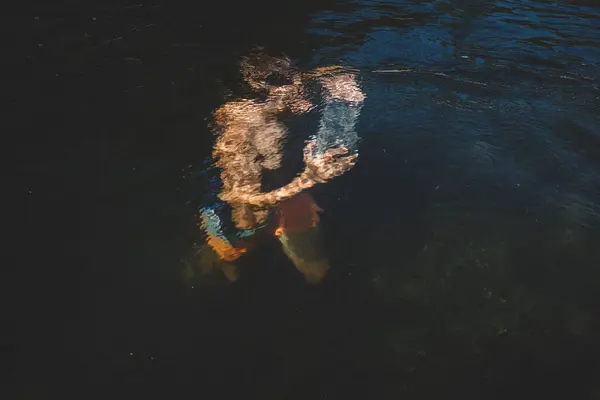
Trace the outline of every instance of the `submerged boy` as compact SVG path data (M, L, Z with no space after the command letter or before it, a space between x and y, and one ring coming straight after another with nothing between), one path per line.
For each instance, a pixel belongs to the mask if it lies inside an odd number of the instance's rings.
M356 149L358 138L355 127L365 96L359 87L354 73L341 67L319 68L309 73L302 73L293 67L289 59L256 54L241 61L241 71L245 81L262 99L237 99L227 103L214 112L214 121L217 137L213 153L215 165L221 168L222 189L217 197L232 207L232 221L239 231L232 235L224 235L221 220L213 208L206 207L201 210L201 223L207 235L207 242L214 253L202 262L205 273L217 266L230 281L237 280L237 270L233 262L246 253L257 230L265 227L271 210L275 209L278 215L278 227L275 232L283 246L284 252L310 283L320 283L329 268L329 263L318 249L318 225L320 208L305 190L343 174L353 167L358 156ZM289 183L269 192L261 191L263 171L279 169L282 165L284 140L287 134L285 126L277 119L283 112L298 115L309 112L314 107L305 94L304 82L316 79L323 89L325 102L317 134L307 142L303 152L304 170Z

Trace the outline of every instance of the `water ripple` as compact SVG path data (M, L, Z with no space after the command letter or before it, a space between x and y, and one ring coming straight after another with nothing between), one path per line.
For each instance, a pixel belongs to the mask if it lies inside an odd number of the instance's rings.
M364 110L366 146L370 136L384 141L386 148L397 148L397 158L410 159L413 154L419 154L421 170L414 173L429 179L438 170L451 167L463 172L429 183L435 187L444 179L446 184L475 179L482 187L490 183L524 187L531 201L561 207L575 196L587 205L581 212L595 218L597 214L591 204L600 204L600 93L600 8L571 4L566 2L514 1L451 2L445 1L381 1L359 0L315 15L308 30L327 44L314 53L315 65L326 65L340 60L361 70L370 99ZM561 186L561 193L553 196L557 185Z

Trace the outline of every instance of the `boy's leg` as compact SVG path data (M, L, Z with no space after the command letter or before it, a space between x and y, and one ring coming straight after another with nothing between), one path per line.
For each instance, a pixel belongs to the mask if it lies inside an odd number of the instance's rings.
M302 273L308 283L317 284L322 281L330 268L328 259L319 251L318 232L318 228L313 228L309 231L294 233L281 233L279 236L284 252L293 263L298 271Z
M233 263L247 252L251 244L254 235L254 231L246 231L238 232L237 237L229 238L224 234L220 219L213 209L209 208L205 208L201 210L200 219L202 228L206 234L206 242L197 253L201 256L198 266L203 274L207 274L219 269L229 281L235 281L238 277L237 266Z

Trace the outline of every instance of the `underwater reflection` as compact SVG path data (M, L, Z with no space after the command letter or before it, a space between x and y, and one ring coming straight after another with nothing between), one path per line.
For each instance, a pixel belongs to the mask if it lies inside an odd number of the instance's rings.
M318 184L324 183L347 172L355 165L358 155L358 137L355 128L365 97L358 84L356 71L340 66L323 67L303 73L285 57L276 57L256 52L243 58L240 64L241 77L250 89L251 96L229 101L214 112L213 125L216 137L213 153L214 166L219 167L222 186L219 194L200 210L201 227L206 235L206 242L194 250L192 261L187 264L185 278L190 279L198 275L209 275L219 271L230 281L238 280L236 261L253 247L259 235L275 235L281 243L284 252L309 283L320 283L329 268L329 262L319 246L319 212L323 211L306 190ZM279 116L299 116L317 109L309 97L308 85L320 87L323 105L317 132L306 141L303 153L304 169L288 183L270 191L263 191L263 172L276 171L282 169L284 145L288 132ZM231 209L230 225L226 213Z

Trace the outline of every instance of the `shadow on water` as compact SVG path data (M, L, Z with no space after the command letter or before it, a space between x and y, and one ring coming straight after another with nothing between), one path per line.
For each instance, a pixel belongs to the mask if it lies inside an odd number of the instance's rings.
M375 1L311 3L281 8L277 19L270 18L270 5L248 4L236 10L223 2L220 13L174 3L37 7L13 20L30 34L18 37L9 100L19 157L17 186L25 196L28 248L23 257L34 266L23 271L23 304L18 375L30 398L44 398L64 391L102 398L119 390L130 395L179 398L185 396L287 398L436 398L459 395L465 398L527 398L553 394L590 399L599 397L598 332L599 283L600 143L600 10L588 2L484 1ZM273 237L241 261L242 277L236 283L191 288L180 281L181 259L202 237L196 225L197 211L215 173L209 168L213 140L205 118L237 90L237 59L256 44L290 54L306 69L342 62L359 69L367 100L357 128L362 139L359 163L350 173L311 191L325 211L322 229L334 268L321 286L308 287L290 264Z

